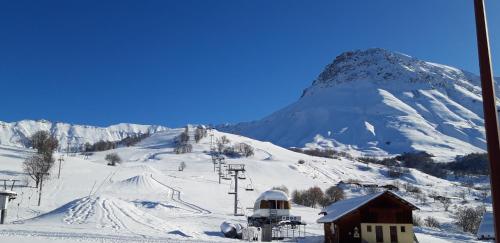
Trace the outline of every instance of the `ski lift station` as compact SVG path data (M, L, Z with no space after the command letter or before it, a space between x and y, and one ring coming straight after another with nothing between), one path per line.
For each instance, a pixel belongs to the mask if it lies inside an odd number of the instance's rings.
M253 215L249 217L249 221L253 226L253 224L258 225L268 222L273 219L281 218L283 216L290 216L290 203L288 197L284 192L277 190L270 190L262 193L256 200L254 206Z
M287 194L282 191L276 190L269 190L262 193L256 200L254 206L253 214L248 217L248 225L252 227L257 227L261 228L261 241L270 241L274 239L281 240L287 238L291 238L293 239L305 237L305 223L302 222L300 216L291 216L290 212L291 204L287 195Z
M17 193L13 191L9 190L0 190L0 224L3 224L5 220L9 201L10 201L16 198L17 197Z

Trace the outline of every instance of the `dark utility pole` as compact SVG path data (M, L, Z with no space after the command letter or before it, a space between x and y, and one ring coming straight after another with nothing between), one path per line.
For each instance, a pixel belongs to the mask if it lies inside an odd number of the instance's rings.
M63 156L62 158L62 154L58 160L59 162L58 176L58 180L60 178L61 168L61 164L63 160L64 162Z
M500 142L498 128L498 120L496 104L496 98L494 88L494 81L490 53L486 13L484 4L484 0L474 0L478 52L482 91L484 116L488 155L490 167L491 193L493 201L493 209L495 233L496 237L500 236Z
M44 176L47 175L47 176L50 174L46 173L39 172L39 176L40 180L39 189L38 206L39 206L41 205L41 201L43 185Z
M40 177L39 175L40 181L39 190L38 205L39 207L41 204L42 189L43 187L43 179L44 173L40 173Z

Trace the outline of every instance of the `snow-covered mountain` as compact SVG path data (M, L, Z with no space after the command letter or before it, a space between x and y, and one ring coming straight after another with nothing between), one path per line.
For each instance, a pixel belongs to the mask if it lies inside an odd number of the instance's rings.
M484 151L486 147L485 139L480 80L477 75L452 67L419 60L410 56L377 48L343 53L334 59L303 93L298 101L260 120L219 127L219 129L274 143L283 146L332 147L361 154L380 155L396 154L413 150L426 151L438 156L444 160L459 154Z
M143 125L123 123L106 127L99 127L83 125L76 125L64 123L41 120L36 121L32 120L21 120L23 121L8 123L0 121L0 144L14 146L24 146L28 143L28 138L36 132L42 130L47 131L52 134L58 139L61 146L67 145L68 141L73 145L80 145L88 142L92 144L101 140L106 141L118 141L127 137L140 134L150 133L154 133L167 130L168 128L162 126L152 125Z

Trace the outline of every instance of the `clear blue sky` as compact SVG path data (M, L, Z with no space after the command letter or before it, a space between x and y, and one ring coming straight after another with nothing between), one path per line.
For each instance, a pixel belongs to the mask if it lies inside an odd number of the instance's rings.
M186 123L219 123L245 121L258 119L298 99L302 91L336 55L348 50L379 47L402 52L427 60L455 66L478 73L473 12L473 0L424 0L412 1L390 0L324 0L252 0L104 1L3 1L0 5L0 99L1 103L0 120L43 119L93 125L106 125L123 122L180 126ZM490 35L496 76L500 76L500 2L492 0L486 0L489 13Z

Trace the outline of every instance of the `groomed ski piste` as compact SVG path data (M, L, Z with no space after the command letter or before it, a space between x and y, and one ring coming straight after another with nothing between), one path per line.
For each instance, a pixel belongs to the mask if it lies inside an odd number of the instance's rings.
M33 182L22 171L22 161L35 151L18 147L0 146L0 178L21 179L25 185L29 181L29 187L13 187L19 197L10 203L6 225L0 225L0 237L3 242L19 243L24 242L235 242L240 240L226 239L220 231L220 225L224 220L246 225L246 216L233 216L233 196L228 194L231 184L231 180L222 180L220 185L209 153L211 142L225 135L233 143L247 143L255 148L255 154L247 158L226 158L227 163L245 163L247 179L240 181L240 193L239 206L244 214L250 215L255 199L263 192L275 186L286 185L290 191L317 186L325 189L342 181L356 180L373 184L408 183L419 188L426 194L434 192L451 197L466 189L457 182L440 179L412 169L400 179L393 179L387 176L387 168L372 164L366 170L366 165L347 158L329 159L310 156L294 152L267 142L263 142L240 136L212 130L213 137L207 136L198 143L192 142L193 149L192 153L178 154L173 152L174 140L184 129L170 129L153 134L135 146L94 153L86 159L81 154L71 155L56 154L55 159L63 155L61 177L57 178L57 160L48 180L44 183L41 206L37 206L38 194ZM423 227L415 227L416 235L420 242L476 242L474 235L461 233L453 224L453 214L444 211L440 204L431 200L422 203L409 193L402 190L399 194L422 209L413 213L422 218L431 215L444 224L441 230ZM323 242L323 226L316 223L321 208L311 208L293 204L291 214L301 216L307 224L307 237L298 242ZM117 166L108 166L104 159L105 154L116 152L124 161ZM364 189L352 188L345 191L348 198L367 193ZM473 199L477 193L473 190L468 196L469 206L481 205ZM183 172L177 169L182 161L187 165ZM451 207L461 205L458 199L454 199ZM251 183L254 191L244 190ZM302 165L299 160L306 161Z

